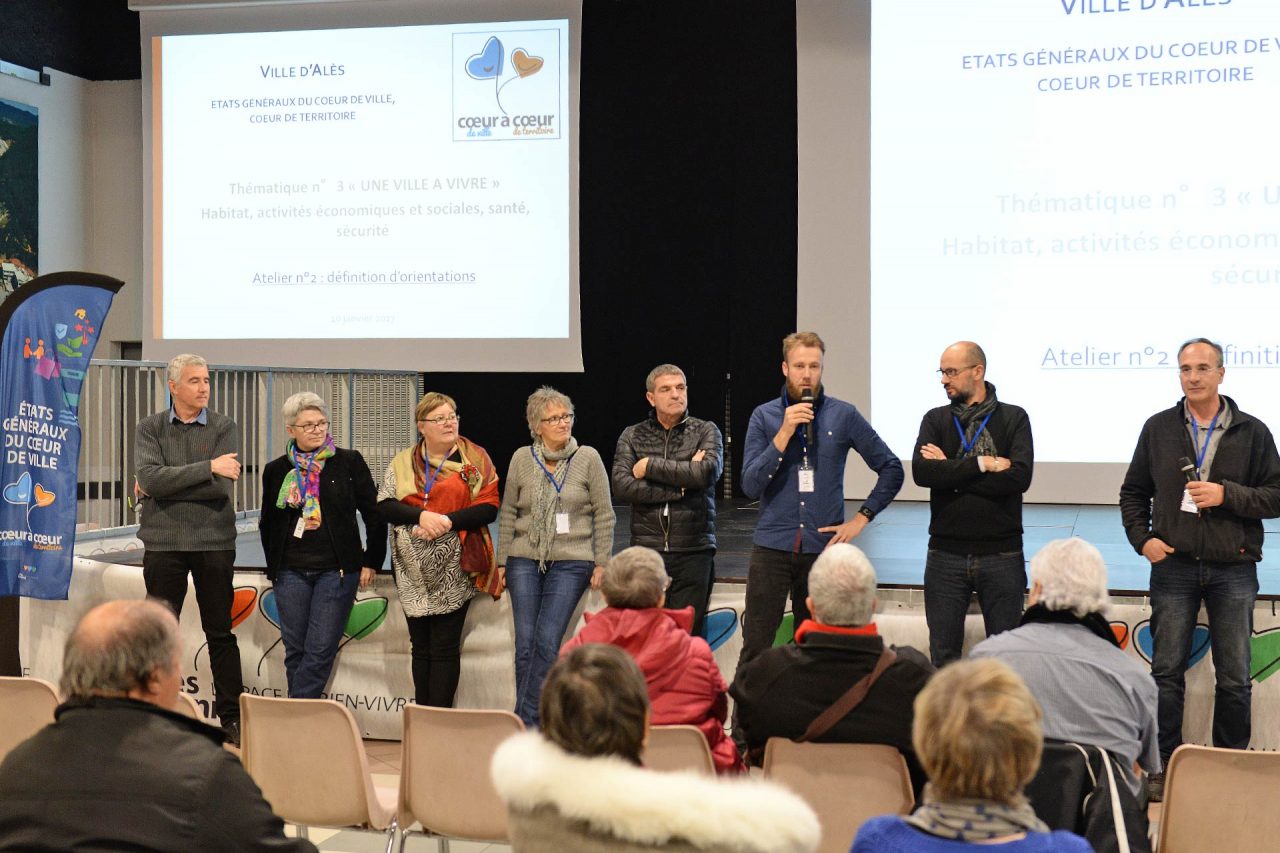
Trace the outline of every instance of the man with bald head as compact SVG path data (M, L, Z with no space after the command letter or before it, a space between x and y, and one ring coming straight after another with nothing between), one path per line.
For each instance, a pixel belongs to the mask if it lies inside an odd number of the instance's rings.
M61 690L66 700L55 712L55 722L12 750L0 766L0 851L126 850L316 851L309 841L285 837L282 824L236 757L222 747L222 731L173 711L181 681L178 623L169 608L154 601L122 600L99 605L82 618L65 645Z
M972 593L977 592L987 637L1018 626L1027 582L1022 547L1022 498L1032 480L1033 448L1030 420L1022 408L998 401L995 386L986 381L986 356L979 344L963 340L944 349L937 372L950 404L930 410L923 418L913 460L913 478L917 485L930 488L930 538L925 567L925 602L932 662L939 667L961 656L964 637L964 623Z

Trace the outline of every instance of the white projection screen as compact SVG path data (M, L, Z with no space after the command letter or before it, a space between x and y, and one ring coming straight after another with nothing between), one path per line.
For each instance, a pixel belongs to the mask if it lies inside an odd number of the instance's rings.
M983 344L1000 397L1029 410L1038 461L1030 500L1112 504L1144 419L1180 398L1175 355L1181 341L1205 335L1226 347L1224 393L1275 428L1280 426L1280 334L1274 321L1280 286L1280 188L1275 171L1273 106L1280 98L1280 4L1167 0L862 0L798 4L800 167L799 321L826 334L829 389L868 409L873 424L900 457L909 459L923 412L946 402L934 370L943 347L960 338ZM927 493L909 485L902 496L921 499ZM850 483L855 493L866 484L855 470Z
M578 88L581 0L154 3L134 0L141 17L144 93L146 278L144 358L159 359L194 350L215 363L303 367L461 371L582 371L578 279Z

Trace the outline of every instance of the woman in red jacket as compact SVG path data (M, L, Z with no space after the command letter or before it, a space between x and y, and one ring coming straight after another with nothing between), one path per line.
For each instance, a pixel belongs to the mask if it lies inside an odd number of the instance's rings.
M561 649L561 657L571 649L586 643L607 643L624 649L635 659L644 674L651 704L651 725L691 724L697 726L706 736L718 773L740 772L743 766L736 745L725 733L728 687L705 639L690 636L694 609L664 610L665 592L670 583L661 556L650 548L633 545L611 558L603 573L601 588L608 607L598 613L585 615L585 627Z

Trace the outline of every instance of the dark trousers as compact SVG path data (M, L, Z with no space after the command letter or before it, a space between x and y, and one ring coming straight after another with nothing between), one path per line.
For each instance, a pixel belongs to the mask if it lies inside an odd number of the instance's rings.
M750 554L743 626L743 644L737 667L741 666L774 645L775 635L784 615L786 600L790 594L795 627L811 616L806 605L809 571L819 555L781 551L754 545Z
M714 580L714 548L695 552L661 552L667 573L672 582L667 592L665 608L680 609L690 606L694 607L694 621L691 632L693 636L702 636L704 620Z
M468 600L457 610L446 614L417 616L406 616L411 643L412 674L415 692L415 701L418 705L447 708L452 707L460 677L461 638L470 601Z
M1174 554L1151 567L1150 594L1152 611L1151 624L1153 643L1152 674L1158 689L1158 727L1161 757L1166 762L1182 741L1185 675L1201 603L1207 611L1212 656L1215 672L1215 696L1212 735L1214 747L1247 749L1251 739L1251 642L1254 604L1259 587L1255 562L1219 563L1184 558Z
M940 667L961 657L964 638L964 624L972 592L976 591L983 616L987 637L1016 628L1022 616L1027 580L1023 551L981 555L962 555L929 548L926 560L924 579L925 610L930 639L930 653L933 664Z
M215 698L215 712L223 725L239 720L239 697L243 689L240 654L232 627L234 550L181 552L146 549L143 556L143 575L148 596L166 602L176 614L180 614L186 594L188 573L194 585L201 623L208 645Z

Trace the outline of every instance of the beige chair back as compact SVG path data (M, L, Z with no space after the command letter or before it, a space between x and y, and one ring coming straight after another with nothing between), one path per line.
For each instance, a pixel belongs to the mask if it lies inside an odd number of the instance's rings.
M459 709L406 705L403 714L403 736L398 818L403 832L417 822L432 836L483 841L507 842L508 837L506 807L493 786L489 771L491 759L498 745L525 728L519 718L508 711Z
M1280 753L1224 749L1184 744L1173 753L1167 768L1157 847L1160 853L1179 853L1183 851L1251 851L1274 850L1280 842L1280 811L1273 804L1275 792L1280 789Z
M54 685L40 679L25 677L0 677L0 761L16 746L31 737L38 731L54 721L54 712L60 702Z
M642 756L642 762L646 768L658 771L693 771L715 775L714 761L705 736L696 726L688 725L650 726L648 742Z
M772 738L767 742L763 765L765 778L785 786L805 800L818 815L822 830L821 853L847 853L860 825L875 816L909 813L914 805L914 797L906 762L900 752L891 746L875 744L799 743L779 738Z
M276 814L288 822L304 826L388 828L393 818L391 805L379 801L370 774L362 740L352 715L340 704L331 700L274 698L245 693L241 695L241 760Z
M178 697L174 704L173 711L195 719L204 721L204 716L197 702L191 695L184 692L179 692Z

